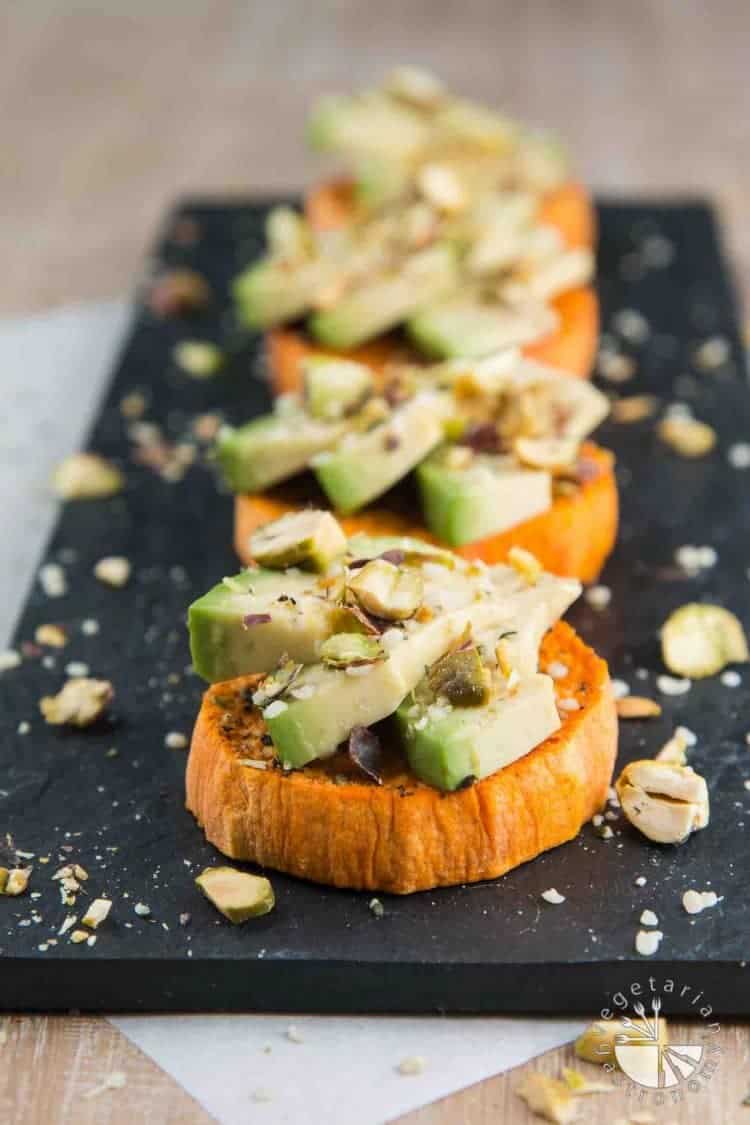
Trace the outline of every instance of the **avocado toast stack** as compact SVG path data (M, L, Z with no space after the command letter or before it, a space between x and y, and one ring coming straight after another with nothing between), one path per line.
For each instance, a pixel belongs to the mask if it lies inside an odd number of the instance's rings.
M349 178L321 188L309 198L306 217L279 207L268 216L268 255L242 272L233 289L240 319L249 327L267 330L272 383L279 392L299 389L300 361L308 355L346 354L380 372L396 359L414 363L452 358L478 358L511 346L521 346L529 356L585 376L591 372L597 329L597 299L587 287L593 272L594 221L587 195L570 183L567 159L557 141L524 129L495 112L451 94L432 76L406 67L390 76L382 87L351 96L325 99L314 111L309 134L316 148L333 154L348 165Z
M222 582L190 608L191 644L196 671L211 682L195 727L187 776L187 802L211 841L232 858L252 860L322 883L401 893L452 883L493 877L574 835L604 801L614 760L617 728L605 665L558 619L580 592L579 583L547 575L531 555L516 549L508 566L489 567L410 538L347 537L331 513L310 510L289 515L257 532L251 545L258 565ZM554 662L557 679L544 672Z
M353 361L309 357L304 365L302 394L279 396L272 413L220 434L216 453L229 487L236 493L235 544L242 562L251 562L250 538L258 526L305 504L327 504L341 516L346 532L418 535L469 557L499 563L514 544L533 551L549 571L586 580L595 578L614 542L617 520L617 498L611 455L585 440L607 413L607 399L589 384L522 357L518 350L511 349L477 361L448 361L433 366L392 365L388 378L377 379L368 367Z

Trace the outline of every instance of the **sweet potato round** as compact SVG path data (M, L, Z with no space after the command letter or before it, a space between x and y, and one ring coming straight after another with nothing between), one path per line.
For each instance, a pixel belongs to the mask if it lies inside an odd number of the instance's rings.
M394 750L390 756L381 787L359 777L343 753L289 774L271 767L264 770L242 765L239 759L262 758L263 721L258 711L248 709L240 693L256 679L251 677L215 685L206 692L193 735L187 771L187 803L212 844L232 859L253 861L311 881L342 887L404 894L440 886L491 879L570 839L605 802L616 755L617 723L606 664L563 622L546 636L541 649L541 667L558 660L570 670L557 689L577 699L581 709L564 713L562 729L521 759L471 787L446 795L417 781Z

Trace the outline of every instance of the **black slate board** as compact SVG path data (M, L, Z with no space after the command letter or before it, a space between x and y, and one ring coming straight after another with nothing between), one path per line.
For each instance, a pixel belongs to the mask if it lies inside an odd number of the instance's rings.
M184 753L164 748L167 731L190 732L202 685L185 671L189 658L183 621L187 602L237 566L230 549L231 504L202 463L177 484L165 483L146 467L134 466L119 403L126 391L143 390L150 399L147 417L178 439L198 412L217 409L237 421L266 405L258 346L237 334L226 297L229 278L260 246L264 204L196 202L174 214L196 220L202 236L194 246L181 246L166 234L156 252L160 261L191 264L208 277L219 299L195 322L160 321L141 310L92 436L91 447L129 467L124 497L66 506L44 558L64 561L70 593L51 601L36 584L21 619L15 644L32 639L37 624L62 620L75 637L50 670L35 656L0 677L0 828L23 850L51 858L47 866L35 861L30 889L40 896L0 900L1 1009L397 1011L598 1011L612 992L635 980L670 977L694 990L671 1003L672 1011L690 1011L690 998L700 987L717 1013L750 1013L747 834L750 691L710 680L681 698L665 698L661 720L623 725L621 760L653 753L680 722L699 734L691 760L710 780L711 826L678 849L650 846L619 821L609 842L586 826L578 839L493 883L397 898L381 895L386 915L378 920L367 907L371 895L334 891L274 875L278 906L272 915L236 929L221 921L192 885L193 874L218 858L183 807ZM648 424L604 427L599 437L618 454L623 515L619 545L603 576L615 595L604 613L579 603L570 619L636 690L653 696L660 665L656 629L673 607L695 597L723 602L749 621L747 474L728 466L726 447L750 435L750 402L731 288L711 212L702 204L603 204L601 210L600 289L605 330L618 310L637 308L653 329L643 345L625 349L638 357L638 376L624 388L687 402L720 432L720 447L707 459L691 463L665 452ZM61 733L43 725L37 699L62 685L64 664L81 659L117 686L112 723L81 733ZM51 875L67 861L79 861L90 873L87 891L112 895L115 907L94 948L62 940L40 952L66 915ZM173 343L184 337L218 339L232 352L225 373L207 382L190 381L169 362ZM730 341L732 361L719 373L697 374L691 360L695 343L717 333ZM134 564L134 578L125 590L109 590L91 578L92 565L104 554L126 554ZM714 545L719 565L693 580L679 576L672 553L683 543ZM632 951L639 915L646 906L656 911L665 937L657 956L646 961ZM686 888L713 889L724 897L720 905L691 920L679 901ZM664 248L653 236L666 238L676 251L671 265L641 270L642 246ZM563 906L548 906L539 895L552 885L567 896ZM99 635L81 635L84 618L99 620ZM151 918L139 918L132 909L139 900L151 906ZM178 924L182 911L192 915L189 927Z

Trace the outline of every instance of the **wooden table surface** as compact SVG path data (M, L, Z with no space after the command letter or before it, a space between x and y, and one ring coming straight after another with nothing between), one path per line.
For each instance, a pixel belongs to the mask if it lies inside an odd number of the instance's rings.
M506 0L382 0L378 3L289 0L266 3L131 0L94 5L80 0L23 0L0 10L0 315L23 314L69 302L124 293L133 282L160 215L176 195L299 188L320 173L303 149L303 126L309 101L321 92L360 85L399 61L433 66L453 85L565 133L585 181L610 194L707 192L719 204L744 296L750 293L750 118L746 111L750 16L748 0L576 0L517 3ZM17 1017L0 1024L0 1121L9 1125L129 1125L133 1120L196 1125L212 1120L191 1098L100 1017ZM476 1125L533 1120L513 1092L523 1069L557 1073L568 1057L563 1049L403 1118L412 1125ZM707 1091L656 1113L656 1121L729 1125L750 1116L739 1104L750 1085L747 1026L726 1022L720 1035L725 1057ZM583 1100L582 1122L627 1118L626 1097L619 1093ZM111 1071L126 1072L127 1088L85 1097Z

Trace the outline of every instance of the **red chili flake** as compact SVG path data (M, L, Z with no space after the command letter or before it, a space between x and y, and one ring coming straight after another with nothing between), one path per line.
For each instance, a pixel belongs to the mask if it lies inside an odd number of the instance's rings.
M382 785L382 747L379 739L369 728L362 726L355 726L350 734L347 746L347 751L351 760L361 771L378 785Z
M248 628L257 625L266 624L272 622L272 616L267 613L246 614L243 618L243 627Z

